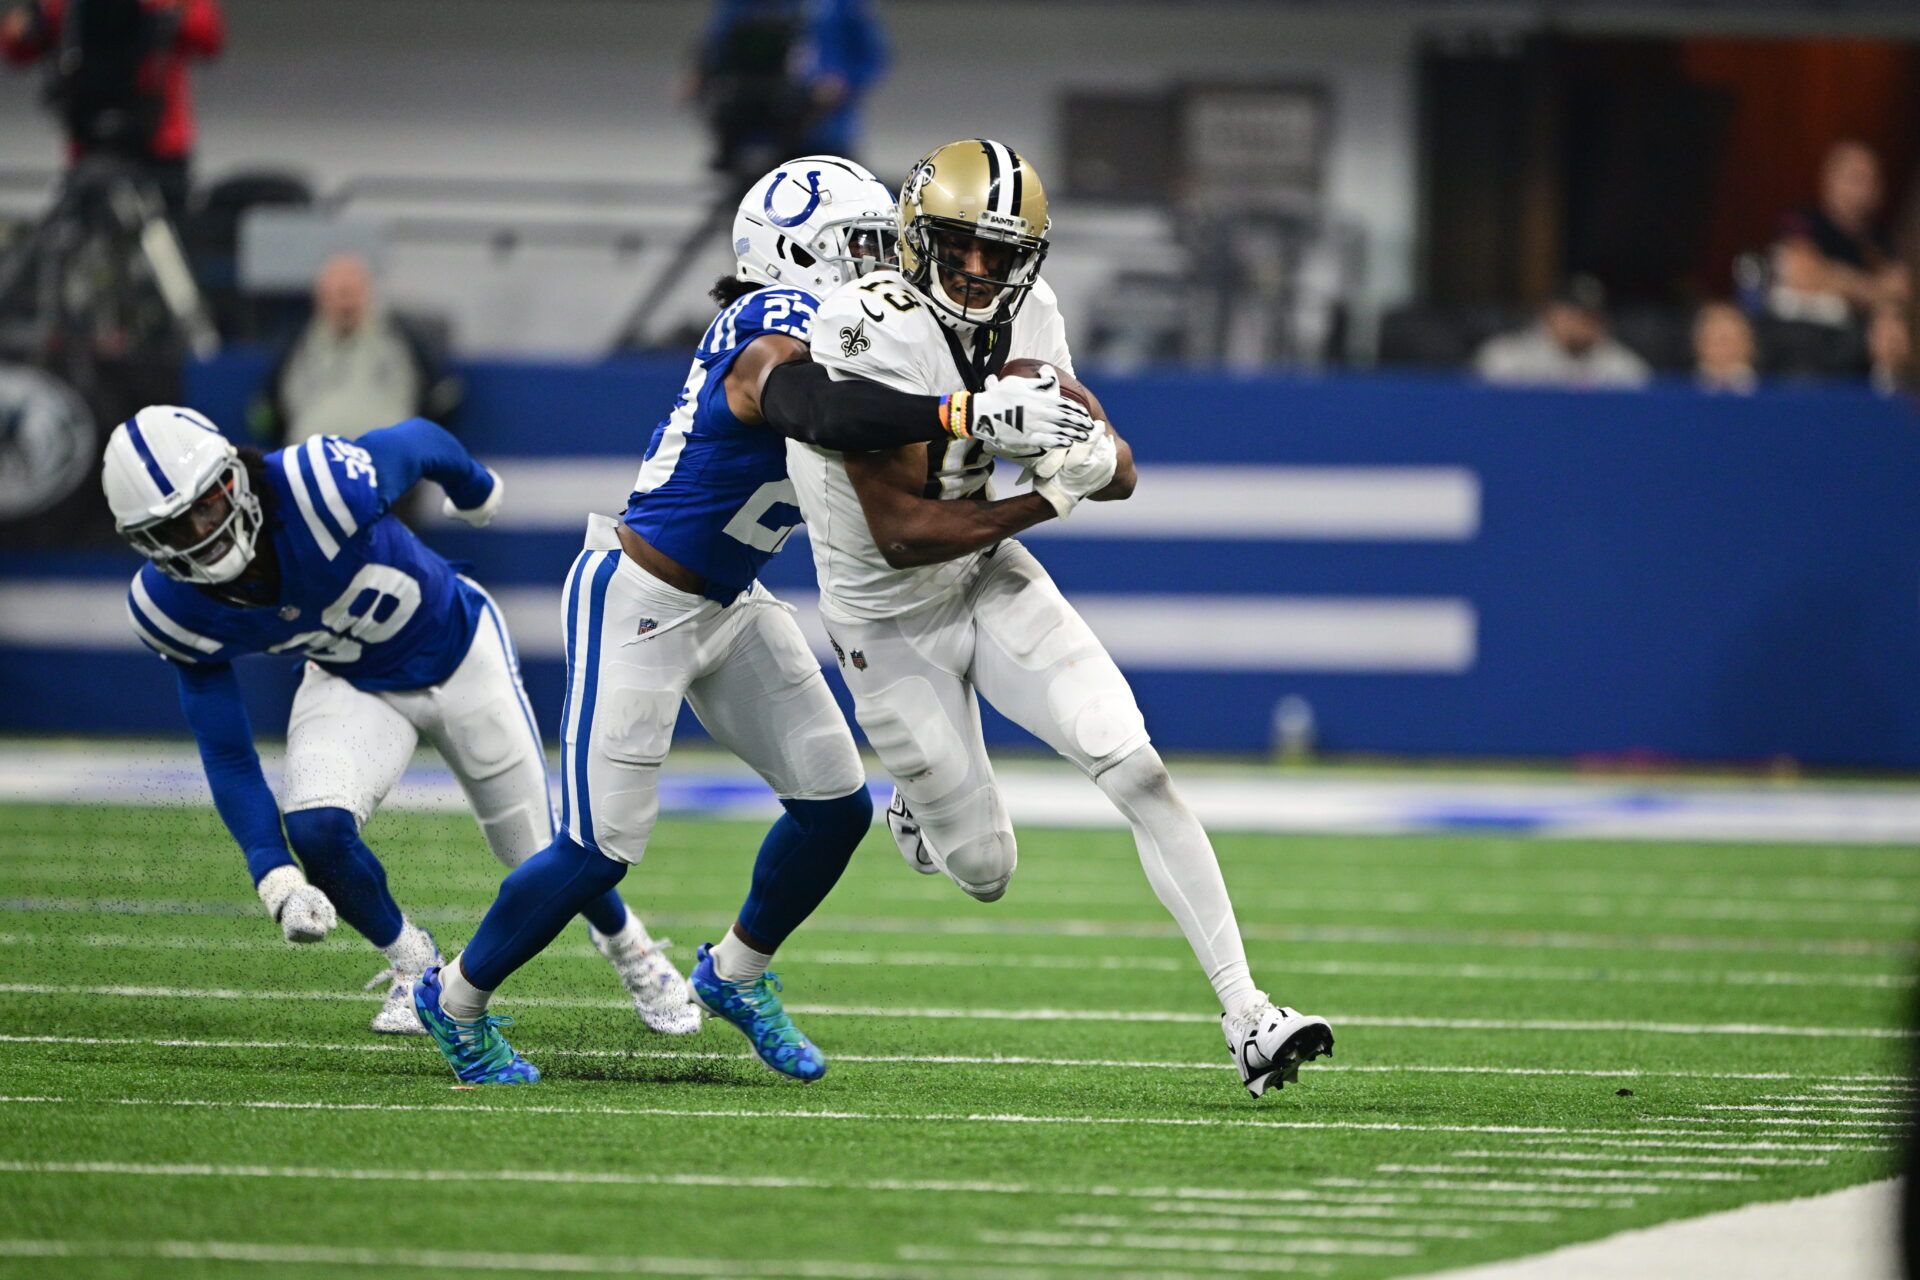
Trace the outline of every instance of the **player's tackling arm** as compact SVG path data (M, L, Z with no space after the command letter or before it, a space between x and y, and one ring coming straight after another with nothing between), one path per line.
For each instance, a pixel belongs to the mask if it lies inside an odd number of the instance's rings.
M927 461L922 447L911 447L890 452L848 455L844 461L876 545L889 566L898 569L940 563L992 545L1057 515L1055 508L1044 496L1030 492L999 501L937 500L923 497Z
M761 422L787 438L840 451L870 451L951 438L948 412L950 397L914 394L861 379L834 380L826 369L810 361L808 344L785 334L766 333L752 340L730 366L724 382L729 409L741 422Z
M1137 474L1130 445L1114 431L1109 422L1108 429L1115 442L1117 459L1113 478L1105 487L1087 496L1088 500L1099 502L1124 500L1131 497L1137 485Z
M189 666L171 662L177 677L181 706L195 739L216 808L228 830L245 855L250 874L256 885L276 868L294 863L283 835L277 803L264 778L237 678L230 663L217 663Z
M462 444L441 426L421 417L367 433L349 445L362 449L374 466L379 500L389 507L423 478L439 483L447 495L449 515L479 526L489 522L501 504L505 491L499 478L470 455Z

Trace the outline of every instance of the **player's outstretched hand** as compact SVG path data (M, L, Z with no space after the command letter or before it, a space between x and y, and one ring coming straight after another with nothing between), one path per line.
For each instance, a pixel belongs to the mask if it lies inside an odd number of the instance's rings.
M1095 422L1081 405L1060 395L1058 374L1050 367L1037 377L991 376L972 398L970 434L984 444L989 452L1002 457L1031 459L1048 450L1070 446L1086 441L1093 433Z
M487 526L499 511L504 499L504 480L489 469L488 474L492 477L493 486L487 498L477 506L465 509L455 506L450 497L443 497L442 512L448 517L478 528Z
M1118 463L1118 453L1114 435L1101 422L1090 439L1063 449L1051 450L1032 465L1033 490L1048 500L1063 520L1078 502L1107 486L1113 479Z
M274 868L256 885L259 895L270 916L281 926L285 939L292 943L312 943L324 939L338 923L336 909L322 890L309 884L300 869L290 864Z

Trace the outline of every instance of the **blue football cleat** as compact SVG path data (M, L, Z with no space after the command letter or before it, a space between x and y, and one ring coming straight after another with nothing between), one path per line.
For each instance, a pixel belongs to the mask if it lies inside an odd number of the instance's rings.
M711 944L701 944L696 951L696 962L688 981L696 1002L709 1013L731 1024L747 1038L760 1062L775 1072L807 1083L823 1078L827 1067L825 1056L794 1024L784 1008L779 995L781 984L772 970L755 982L729 982L718 978L711 954Z
M540 1071L518 1054L498 1029L512 1023L512 1018L485 1015L471 1023L455 1020L441 1009L440 965L429 968L413 986L413 1004L423 1027L447 1060L459 1080L466 1084L514 1084L539 1082Z

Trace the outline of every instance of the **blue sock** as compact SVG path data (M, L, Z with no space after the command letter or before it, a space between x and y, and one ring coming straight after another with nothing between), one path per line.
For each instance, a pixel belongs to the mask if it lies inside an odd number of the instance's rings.
M610 889L583 907L580 912L600 934L611 937L617 934L625 927L628 916L628 909L616 890Z
M609 896L627 871L627 865L583 847L562 833L545 849L528 859L503 880L498 896L460 957L460 968L470 985L490 992L551 943L573 917L604 896Z
M340 808L317 808L286 813L283 820L289 841L303 866L308 881L327 895L341 917L377 947L384 948L396 941L403 926L403 914L390 893L384 867L361 839L353 815Z
M871 825L873 806L865 787L848 795L826 801L782 800L786 813L769 830L757 856L750 890L738 921L760 950L771 953L816 909L836 884Z

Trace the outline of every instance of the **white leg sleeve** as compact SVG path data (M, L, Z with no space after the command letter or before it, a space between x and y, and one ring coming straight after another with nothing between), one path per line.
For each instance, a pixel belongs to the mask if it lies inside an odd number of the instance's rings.
M1159 755L1150 745L1138 749L1102 772L1096 780L1132 827L1143 869L1156 895L1174 917L1229 1015L1237 1015L1265 999L1252 982L1236 918L1213 848L1200 823L1178 795Z

